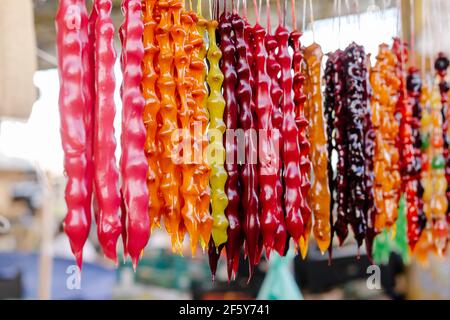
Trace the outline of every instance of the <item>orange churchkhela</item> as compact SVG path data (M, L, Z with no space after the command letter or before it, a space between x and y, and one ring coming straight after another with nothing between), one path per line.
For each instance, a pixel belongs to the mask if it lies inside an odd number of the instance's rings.
M376 137L375 142L374 175L375 173L374 188L374 194L376 206L378 210L375 220L375 226L376 230L380 231L385 228L389 228L393 226L397 218L397 207L399 199L399 192L401 181L399 170L399 166L398 151L395 145L395 141L399 132L399 126L395 116L396 105L398 100L398 94L400 86L400 80L397 76L396 71L397 60L395 55L386 44L380 46L376 64L372 69L370 75L370 81L373 89L372 102L372 121Z
M197 194L198 226L198 231L201 241L202 248L205 249L210 239L213 220L209 210L210 202L210 196L209 175L211 170L206 158L206 151L208 147L207 127L209 122L206 101L208 94L206 84L206 45L204 39L207 21L202 17L201 10L201 1L199 0L197 4L197 14L191 11L190 14L194 22L191 26L190 35L191 42L193 46L193 51L191 59L190 67L193 85L192 92L192 96L194 100L193 109L193 118L194 122L191 126L191 133L193 130L194 144L193 148L195 165L194 178L194 182L197 187L198 195Z
M157 0L145 0L143 3L143 11L144 31L143 40L145 53L142 66L143 70L143 79L142 83L143 93L146 102L144 110L144 121L147 131L145 149L148 162L148 172L147 185L149 193L149 215L152 229L155 227L160 227L161 213L161 196L159 192L160 180L160 166L159 159L160 155L159 144L157 137L157 132L160 125L158 119L158 115L160 108L160 99L156 91L156 83L158 79L158 74L155 68L155 63L159 49L155 35L155 30L158 24L154 15L154 11Z
M182 223L180 208L180 200L179 187L181 184L181 169L172 155L173 149L174 151L179 141L175 141L171 138L178 129L178 114L176 96L176 86L173 62L174 60L174 55L172 51L173 43L171 39L172 21L172 13L176 8L168 1L160 0L158 3L158 10L160 13L160 20L156 30L156 38L160 50L158 55L159 69L159 77L157 81L157 88L160 94L160 110L159 114L162 124L157 133L157 138L161 144L161 151L160 162L161 174L160 191L163 196L164 202L163 212L164 216L164 223L167 230L171 237L173 251L181 251L181 240L179 236L180 226Z
M307 66L305 86L305 92L308 96L308 100L305 106L305 114L310 123L309 132L309 139L314 142L310 151L310 155L313 166L314 179L309 194L310 203L314 219L313 232L319 248L323 254L327 250L330 244L331 236L330 213L331 196L328 183L328 162L327 139L325 128L321 89L321 63L323 55L319 45L314 44L304 50L304 54ZM300 242L300 247L303 255L305 255L307 250L307 240ZM306 233L311 226L307 224Z

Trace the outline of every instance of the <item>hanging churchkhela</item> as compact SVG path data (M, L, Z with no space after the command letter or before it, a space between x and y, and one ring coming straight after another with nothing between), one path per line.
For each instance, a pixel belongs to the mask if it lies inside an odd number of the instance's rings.
M311 146L310 154L313 170L313 176L312 185L309 194L309 200L312 205L311 207L314 220L313 228L314 236L321 251L323 253L327 250L330 244L331 227L330 224L330 205L331 199L328 182L328 163L327 140L321 90L321 76L320 67L323 55L320 46L313 44L305 49L305 59L307 67L305 91L308 97L305 109L306 117L309 121L309 139L315 143ZM307 251L307 242L303 250Z
M241 219L242 228L245 244L245 249L249 262L251 275L254 266L259 244L260 227L259 216L259 202L257 166L257 141L255 115L255 107L252 89L254 86L254 80L251 68L253 60L253 51L250 45L253 36L252 29L247 20L245 10L243 18L236 14L232 14L232 23L235 41L236 53L237 89L236 88L239 113L238 124L240 129L244 130L244 153L245 159L244 163L239 165L239 182L242 190L241 203L241 208L242 212ZM235 259L233 268L233 272L236 273L238 265Z
M93 11L91 15L95 47L95 86L97 90L95 95L93 148L94 166L94 186L96 205L96 218L98 238L105 254L109 258L117 262L116 244L122 229L119 213L121 202L119 187L119 172L116 162L115 152L116 148L116 142L114 134L114 121L115 113L114 92L115 86L114 65L116 58L116 53L114 47L114 28L111 16L112 2L108 0L99 0L94 3Z
M283 149L284 141L284 137L282 131L283 116L281 108L281 99L283 95L282 89L279 83L279 74L281 71L281 66L277 55L280 51L275 35L272 34L270 20L270 1L267 1L267 32L265 42L268 54L267 61L267 70L270 80L270 94L272 102L271 128L271 140L274 145L274 165L277 173L275 193L275 207L274 220L276 224L272 247L267 254L267 258L270 259L270 251L274 249L282 256L285 254L285 249L287 238L287 233L285 221L285 216L282 203L282 197L283 187L281 178L282 172L282 168L281 163L282 155L280 151ZM282 25L281 18L280 3L279 0L277 1L278 23L280 27Z
M65 199L67 207L67 212L64 222L64 229L69 238L71 249L76 259L77 264L81 269L83 248L88 236L91 220L91 203L92 177L90 173L90 168L92 164L91 152L88 145L92 113L91 104L86 99L83 89L85 69L90 67L84 63L82 52L84 47L81 29L87 28L86 19L82 19L80 12L85 12L79 8L79 0L64 0L59 2L59 7L56 17L57 45L60 85L59 105L61 125L61 138L64 151L64 169L67 180L65 191Z
M227 229L229 224L225 214L225 210L228 204L227 194L225 192L225 187L227 179L227 173L224 167L225 159L225 149L223 143L223 135L226 129L223 119L225 107L225 101L222 95L221 90L224 76L220 69L219 64L222 54L216 42L216 31L218 24L217 20L212 19L208 22L207 27L209 43L207 56L209 64L209 72L207 78L210 93L207 101L207 105L210 115L210 126L209 130L210 136L210 144L214 151L214 155L211 160L211 174L210 178L211 192L211 210L213 218L212 235L209 245L209 260L211 272L214 280L217 263L222 249L227 240ZM219 8L211 10L217 14ZM218 1L213 2L218 6Z
M137 0L122 0L122 9L125 19L121 27L122 45L122 54L121 58L123 74L122 93L122 102L123 106L121 142L122 148L122 156L120 160L120 165L122 180L121 192L123 197L122 212L123 241L126 254L130 255L135 269L150 236L150 222L148 214L148 201L147 176L148 166L144 150L146 131L142 118L145 101L142 95L140 87L142 79L141 65L144 53L142 41L143 25L141 18L141 2Z
M301 33L297 28L295 0L291 0L292 31L286 21L287 1L276 0L277 26L272 29L270 1L266 0L267 20L265 27L260 24L260 2L253 0L256 22L254 26L247 20L247 2L212 0L208 22L202 15L202 3L198 0L196 12L181 0L121 0L124 21L119 30L122 46L120 60L123 81L120 92L122 103L121 157L117 166L114 120L115 116L114 29L111 17L113 0L95 0L90 17L83 0L61 0L56 18L57 46L60 81L59 103L65 174L67 178L65 197L67 208L64 227L78 265L82 266L82 250L88 236L93 212L99 243L106 257L117 262L117 239L122 236L124 258L130 256L135 269L152 232L163 225L171 239L172 251L181 254L189 236L190 250L194 256L199 245L208 253L211 272L214 279L221 254L226 254L228 280L236 278L242 253L247 260L250 279L263 256L268 261L273 254L286 255L292 244L305 259L312 236L322 254L328 250L331 260L333 236L337 237L341 246L349 237L349 226L359 249L365 241L368 258L376 261L390 253L393 242L405 257L410 252L425 263L430 252L444 255L448 245L450 216L449 85L446 79L450 61L440 53L435 62L435 84L426 86L409 56L408 45L395 38L392 47L382 43L373 68L363 47L353 43L346 48L323 56L321 47L315 43L305 48L300 43ZM323 75L321 70L323 58L326 62Z
M232 273L236 273L243 240L242 228L239 210L241 192L239 184L239 175L237 147L238 111L237 93L236 89L237 81L236 54L235 41L232 23L232 16L227 7L227 1L224 1L224 11L219 18L218 33L220 38L219 42L222 53L222 59L220 63L221 70L224 75L223 90L223 94L226 104L224 114L224 120L227 131L225 138L226 159L225 168L227 172L228 178L225 185L225 190L228 200L228 206L224 211L229 223L227 233L227 240L226 247L228 278L231 279Z
M301 170L301 154L299 138L299 129L295 120L295 110L293 85L292 68L292 59L289 53L289 33L285 26L280 22L275 34L278 44L277 60L279 61L281 70L281 75L279 79L279 84L281 88L281 102L280 100L282 119L281 130L281 134L283 138L281 148L282 152L281 156L282 162L282 178L284 186L283 203L283 208L285 212L285 223L288 236L293 238L297 244L303 231L302 207L305 201L302 191Z

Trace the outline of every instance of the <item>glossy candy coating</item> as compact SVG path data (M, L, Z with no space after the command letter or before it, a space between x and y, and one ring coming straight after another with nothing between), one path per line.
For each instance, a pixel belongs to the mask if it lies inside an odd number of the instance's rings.
M241 203L242 209L242 228L245 240L245 248L249 258L250 276L251 278L258 253L258 245L260 233L259 208L258 185L257 158L257 144L256 123L255 106L253 100L252 84L254 80L251 68L252 57L253 51L250 45L251 40L253 36L252 29L246 20L242 19L237 15L232 15L232 23L235 37L236 57L236 69L238 78L237 87L237 99L240 111L238 120L239 128L244 131L245 141L245 162L240 166L239 176L239 180L242 190ZM234 273L237 267L237 261L235 261Z
M142 75L141 68L144 52L142 40L144 26L141 17L141 0L122 0L122 11L125 18L122 28L122 56L121 60L123 71L122 97L123 107L121 144L122 148L122 155L120 163L120 169L122 178L123 214L125 214L125 223L123 227L126 231L126 251L130 256L135 269L143 250L149 240L150 232L150 220L148 214L148 200L147 179L148 165L144 150L146 136L146 132L142 117L145 101L142 95L141 88Z
M206 47L204 39L207 21L201 15L200 11L198 15L193 12L189 12L195 24L191 28L190 34L193 50L190 66L190 71L193 79L193 85L192 96L195 103L192 117L194 122L194 127L191 126L191 133L193 130L194 144L193 148L195 165L194 176L194 182L197 186L198 194L197 202L198 218L198 231L204 251L210 240L213 221L210 211L210 192L209 179L211 169L207 161L206 152L208 145L207 129L209 117L206 105L206 101L208 93L206 86Z
M283 118L281 127L281 131L283 138L282 152L283 168L283 180L284 184L283 205L285 212L285 220L287 231L297 244L303 233L303 229L302 204L305 200L303 196L301 185L301 153L299 139L299 129L295 120L296 115L295 110L293 85L292 66L292 59L288 52L289 31L280 25L276 30L275 34L278 44L278 49L277 60L279 61L281 69L280 85L282 90L281 109Z
M240 199L241 192L239 184L239 172L237 154L237 137L239 106L237 100L237 93L236 89L237 83L236 61L235 57L236 53L234 34L232 24L232 15L226 11L219 17L219 22L218 29L220 48L222 52L222 59L220 62L220 67L224 76L223 89L223 94L226 104L224 114L224 122L227 129L227 133L224 138L226 154L226 162L225 166L228 176L225 186L225 190L228 200L228 205L225 211L229 224L227 232L227 241L226 245L228 278L230 279L233 272L233 269L239 258L244 239L243 234L241 220L239 215Z
M192 253L194 256L199 238L198 228L199 218L198 209L196 206L199 195L196 184L194 182L195 163L193 157L192 143L193 131L191 127L195 102L192 97L193 80L190 76L189 69L193 47L189 33L190 29L194 26L194 22L189 14L183 10L183 1L175 1L170 5L173 9L173 25L171 29L171 36L173 40L174 60L176 83L178 118L178 122L180 125L182 137L182 158L180 157L181 163L182 183L180 187L180 191L182 198L181 214L183 221L183 225L186 229L189 235ZM179 227L179 236L180 242L184 237L183 228Z
M115 86L114 65L116 58L116 53L114 47L114 28L111 17L112 2L108 0L96 0L94 5L95 11L98 15L95 25L95 59L96 63L95 74L96 99L95 106L94 136L93 140L94 144L93 152L94 158L94 186L98 212L97 223L97 232L99 241L105 255L117 263L116 244L122 229L119 213L121 201L119 189L119 173L115 155L116 145L114 125L115 110L114 95Z
M276 203L275 220L277 224L274 241L274 248L281 257L286 254L287 230L285 219L285 209L283 203L283 181L282 177L283 163L283 158L282 151L284 146L283 123L282 103L283 93L282 84L283 82L280 76L281 72L281 66L280 57L282 48L279 45L279 41L283 41L282 39L278 39L277 35L272 34L268 32L265 40L266 48L268 53L267 64L267 72L271 80L270 89L270 94L272 102L272 141L278 146L277 167L278 167L275 193ZM285 53L288 49L288 31L284 38L284 49ZM290 73L291 59L285 63ZM290 91L287 91L287 95L290 95L292 91L292 81L289 87Z
M439 91L441 99L442 129L443 143L443 151L442 155L445 163L444 168L447 186L446 191L447 205L447 209L444 216L441 212L435 212L435 216L433 218L433 238L438 252L441 256L446 251L449 233L448 216L450 213L449 203L450 199L450 156L449 152L450 142L449 126L450 116L450 108L448 102L448 94L450 90L450 86L446 79L450 62L446 55L442 53L440 53L435 63L435 69L439 83Z
M321 63L323 55L319 45L313 44L305 49L305 59L307 66L306 83L305 87L308 98L305 108L305 112L306 116L309 121L309 139L314 142L311 147L310 154L314 176L313 182L309 194L309 199L314 218L313 231L315 239L321 252L324 253L328 248L330 244L331 227L330 224L330 207L331 197L328 182L328 162L327 139L322 101L321 84Z
M211 204L213 220L212 235L212 239L216 248L227 241L227 235L228 221L225 215L225 210L228 204L228 200L225 191L225 186L227 179L227 173L224 168L225 158L225 149L223 145L223 135L226 129L223 117L225 106L225 101L222 95L221 90L224 77L220 69L219 64L222 54L216 42L216 29L218 25L218 21L212 20L208 21L207 28L209 40L209 46L207 54L209 65L209 72L207 77L207 81L210 92L207 102L207 106L210 116L209 137L210 135L210 147L214 152L214 157L210 158L211 172L210 180L211 192Z
M289 44L293 51L292 66L294 73L293 84L295 112L295 120L299 131L298 140L301 155L300 160L301 184L302 197L300 205L303 224L303 228L288 228L290 235L300 246L302 257L306 258L308 240L311 223L311 211L307 199L310 188L311 161L309 156L310 150L310 143L307 137L307 131L309 123L305 116L304 110L304 106L306 99L303 89L305 78L302 71L303 55L300 45L300 40L301 34L297 29L290 33Z
M159 48L156 41L155 32L158 24L154 13L157 0L146 0L142 2L143 4L143 11L144 33L143 37L144 55L142 67L143 73L142 87L145 100L144 115L143 119L147 130L145 149L148 163L148 171L147 186L149 194L149 214L152 230L156 227L160 227L161 215L161 201L162 196L159 191L160 181L161 176L159 160L160 154L160 146L157 137L157 133L160 126L158 119L158 115L160 108L160 97L157 92L156 87L156 83L158 79L157 67L157 63L156 59L159 52Z
M90 183L88 169L88 153L86 149L87 143L87 131L86 114L91 110L87 110L82 89L83 78L82 43L80 35L81 19L79 1L73 0L60 1L56 17L57 47L60 84L59 104L61 127L60 131L64 156L64 169L67 180L65 191L65 199L67 207L67 214L64 220L64 229L69 239L72 251L80 268L82 264L82 251L89 232L91 217L91 203L89 193Z
M375 223L376 230L380 231L384 228L391 228L395 223L397 216L397 208L401 181L399 170L399 156L396 141L399 130L399 125L395 117L399 89L401 84L396 73L397 58L387 45L381 45L375 66L371 71L370 79L373 90L372 101L372 120L376 136L375 163L375 200L378 210Z
M276 147L272 134L272 119L271 115L272 105L272 101L270 91L271 80L267 72L267 53L265 45L266 30L257 23L254 28L254 33L256 42L255 53L255 66L257 71L256 82L256 102L257 122L259 133L259 168L260 198L261 205L260 218L261 227L263 242L267 255L270 255L270 251L273 249L277 227L276 214L276 197L277 181L279 166L279 155L276 151Z
M159 1L157 7L160 14L159 24L156 28L156 38L159 49L158 61L159 65L159 77L157 81L157 89L160 94L160 107L159 116L162 124L157 133L157 138L161 145L161 155L159 160L161 171L160 191L163 197L164 203L162 208L164 217L164 222L166 229L171 237L172 247L173 251L181 251L180 226L182 221L179 188L181 184L181 170L179 165L173 161L172 152L175 148L178 142L172 140L173 133L178 130L177 103L175 98L176 94L176 86L173 61L174 62L173 44L170 34L172 27L172 11L177 8L172 7L172 3L168 1Z
M348 160L348 187L349 193L347 212L348 221L352 227L358 246L361 246L366 234L367 221L366 198L367 185L366 168L366 154L365 145L367 116L368 112L367 95L367 78L366 56L363 48L352 42L345 50L344 67L346 78L344 106L348 122L347 128Z

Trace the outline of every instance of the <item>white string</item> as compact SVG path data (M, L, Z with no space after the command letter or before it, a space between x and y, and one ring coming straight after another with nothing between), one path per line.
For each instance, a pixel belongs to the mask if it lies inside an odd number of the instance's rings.
M258 13L259 17L261 17L261 12L262 4L262 0L259 0L259 4Z
M309 0L310 10L310 17L312 28L313 38L313 42L315 42L315 37L314 14L313 4L312 0Z
M212 10L212 0L208 0L209 4L209 11L211 21L213 19Z
M426 56L425 37L426 24L425 5L425 1L422 1L421 16L423 22L422 22L425 28L422 29L421 40L421 44L420 42L422 54L421 57L421 68L422 76L423 80L425 78L426 70Z
M303 0L303 5L302 22L302 33L304 33L306 29L306 12L307 4L306 0Z

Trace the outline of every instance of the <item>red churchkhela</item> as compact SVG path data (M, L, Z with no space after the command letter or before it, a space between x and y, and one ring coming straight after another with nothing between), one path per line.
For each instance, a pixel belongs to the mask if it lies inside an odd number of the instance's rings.
M87 66L83 57L85 47L87 30L82 32L81 28L88 28L81 2L76 0L63 0L59 2L59 7L56 17L57 47L60 83L59 109L60 113L62 146L64 151L64 168L67 179L67 183L65 191L65 198L67 206L67 214L64 221L64 229L69 238L72 251L80 268L82 264L82 251L88 236L91 220L91 194L92 188L91 153L89 149L92 115L92 110L86 101L85 92L83 85L85 78L84 70Z
M122 0L122 9L125 19L121 28L122 48L122 55L121 59L123 72L122 97L123 107L122 130L122 153L120 169L122 177L122 195L124 222L123 228L126 233L125 247L132 260L135 269L141 254L148 241L150 234L150 223L148 213L148 192L146 183L148 167L144 149L146 132L142 116L145 102L140 87L142 77L141 64L143 59L144 51L142 40L143 30L143 23L141 19L141 0Z
M97 205L97 231L99 241L106 256L117 263L116 244L121 231L121 223L119 215L119 210L121 201L119 190L119 173L116 163L115 153L116 147L116 142L114 134L114 121L115 113L114 92L115 86L114 65L116 58L114 47L114 28L111 17L112 0L96 0L93 12L99 15L95 24L95 59L96 63L95 74L95 85L97 89L95 109L94 152L94 165L95 171L94 182Z

